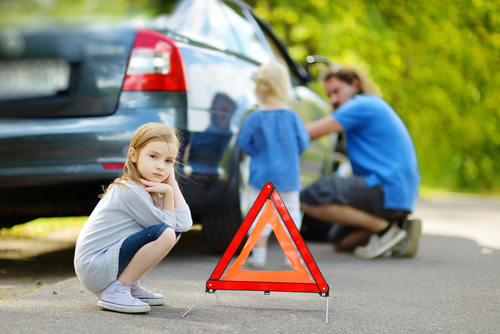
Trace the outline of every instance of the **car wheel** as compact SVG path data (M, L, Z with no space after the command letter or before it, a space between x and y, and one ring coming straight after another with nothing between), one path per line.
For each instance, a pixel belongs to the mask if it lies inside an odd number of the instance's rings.
M242 217L245 217L249 209L253 203L249 203L249 190L248 181L250 157L239 153L237 173L238 187L237 191L229 191L229 193L234 193L238 198L238 205L228 211L217 213L201 215L200 219L203 226L204 236L210 251L213 253L220 254L224 253L235 236L243 221ZM246 240L246 236L239 246L238 250L240 250Z
M200 217L203 225L203 231L205 239L209 249L212 253L219 254L224 253L235 236L240 226L242 221L240 209L239 207L229 211L213 214L205 214Z

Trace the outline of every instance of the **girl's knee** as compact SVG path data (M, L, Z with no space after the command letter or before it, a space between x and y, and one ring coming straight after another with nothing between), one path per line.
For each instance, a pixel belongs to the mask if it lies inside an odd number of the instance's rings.
M159 240L163 241L161 242L166 242L173 245L175 242L177 238L176 237L175 231L171 228L169 227L164 230L158 239Z

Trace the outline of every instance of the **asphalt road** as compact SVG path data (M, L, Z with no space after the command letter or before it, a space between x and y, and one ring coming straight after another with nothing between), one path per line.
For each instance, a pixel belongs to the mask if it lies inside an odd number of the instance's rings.
M276 292L266 296L261 292L221 291L207 295L184 319L180 316L205 293L205 284L221 257L208 254L199 231L184 235L179 246L142 280L144 286L165 295L167 301L164 306L154 307L150 313L138 315L121 314L100 310L96 305L97 299L83 288L71 272L72 249L38 259L39 268L29 270L17 261L0 261L0 269L8 272L0 277L0 287L6 284L5 276L12 282L16 268L32 279L37 287L32 292L19 294L0 302L0 333L175 333L334 333L338 332L361 333L411 333L500 333L500 199L487 197L453 196L420 201L415 215L423 219L424 231L417 256L410 259L395 259L388 256L374 260L358 260L350 254L334 252L328 243L307 242L309 248L330 287L329 324L325 324L326 299L317 294ZM278 242L271 242L268 269L282 269L283 257ZM50 275L54 276L53 282L46 282Z

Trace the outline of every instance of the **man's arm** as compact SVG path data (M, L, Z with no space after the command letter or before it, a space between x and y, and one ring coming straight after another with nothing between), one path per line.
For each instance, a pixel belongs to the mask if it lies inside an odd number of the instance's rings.
M330 133L335 132L339 133L344 131L343 127L339 122L329 115L310 123L306 124L306 128L309 133L312 141L313 140Z

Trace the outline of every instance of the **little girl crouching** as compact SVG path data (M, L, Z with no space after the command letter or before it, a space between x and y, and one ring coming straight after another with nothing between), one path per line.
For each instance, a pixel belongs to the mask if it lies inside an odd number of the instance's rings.
M122 176L110 184L80 232L76 245L74 263L76 273L81 283L99 298L97 305L105 309L127 313L141 313L150 311L150 305L162 305L165 299L162 295L148 291L140 285L140 280L158 263L166 256L180 238L180 234L189 230L192 225L191 213L175 178L174 168L180 143L175 129L159 123L148 123L136 130L132 138Z

